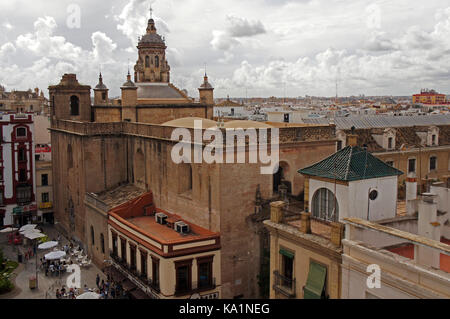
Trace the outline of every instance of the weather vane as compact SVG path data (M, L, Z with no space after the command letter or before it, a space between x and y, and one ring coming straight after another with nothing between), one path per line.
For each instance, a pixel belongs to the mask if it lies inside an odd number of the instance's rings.
M153 9L152 8L152 4L150 4L150 17L152 20L152 15Z

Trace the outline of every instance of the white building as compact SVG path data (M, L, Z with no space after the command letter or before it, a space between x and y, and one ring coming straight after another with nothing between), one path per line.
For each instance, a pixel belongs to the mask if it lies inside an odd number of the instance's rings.
M2 138L0 152L1 156L0 169L0 227L6 225L22 225L28 222L36 219L36 205L35 164L34 131L33 115L29 114L4 114L0 116L0 122Z
M308 206L313 217L329 221L340 221L348 217L355 217L366 220L376 221L395 217L397 209L396 205L398 177L402 172L388 165L371 154L365 149L356 146L356 135L348 135L348 146L327 158L309 167L304 168L298 171L307 177L305 188L308 190L304 197L308 199Z

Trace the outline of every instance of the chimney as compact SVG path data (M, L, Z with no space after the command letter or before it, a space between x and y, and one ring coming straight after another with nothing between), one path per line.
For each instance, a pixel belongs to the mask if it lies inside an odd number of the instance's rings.
M278 202L274 202L270 203L271 209L271 221L275 223L282 223L283 219L283 210L286 204L285 202L281 201L276 201Z
M304 233L309 234L311 233L311 213L303 212L301 214L301 218L300 231Z
M344 234L344 224L337 222L332 222L331 225L331 241L335 246L339 247L341 246L341 242L343 238Z
M413 177L407 177L405 182L406 188L406 212L408 216L413 216L417 211L417 179Z
M440 242L440 224L437 220L437 205L435 201L436 195L429 193L422 193L422 199L419 204L418 229L418 235L424 237ZM419 264L439 269L440 267L440 254L439 250L428 247L415 245L415 261Z
M358 136L355 134L347 134L346 139L346 144L347 146L351 146L352 147L357 146L357 140Z

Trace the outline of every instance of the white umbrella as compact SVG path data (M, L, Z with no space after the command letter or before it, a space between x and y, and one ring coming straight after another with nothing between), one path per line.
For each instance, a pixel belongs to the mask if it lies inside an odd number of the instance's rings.
M29 224L22 226L19 231L21 232L25 232L29 230L33 230L35 229L37 225L35 224Z
M98 299L100 298L100 294L98 294L94 292L86 292L76 297L76 299Z
M45 242L39 245L38 246L39 249L49 249L54 247L58 245L58 242L56 241L47 241L49 242Z
M66 256L66 253L63 251L54 251L49 253L44 256L46 260L53 260L60 259Z
M23 234L24 236L25 237L31 240L37 239L39 238L46 237L46 235L42 233L38 232L28 232Z
M8 228L5 228L1 230L0 229L0 233L4 233L16 231L19 229L11 227L10 227L6 227Z

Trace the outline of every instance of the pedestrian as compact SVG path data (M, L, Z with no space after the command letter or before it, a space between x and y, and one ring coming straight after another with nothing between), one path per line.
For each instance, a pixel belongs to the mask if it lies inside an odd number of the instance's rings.
M56 292L56 297L57 299L61 299L61 292L60 294L59 289L57 289Z
M85 284L84 287L84 292L88 292L89 290L87 286L87 284Z
M97 273L96 279L96 283L97 287L99 287L100 279L99 273L98 275Z

